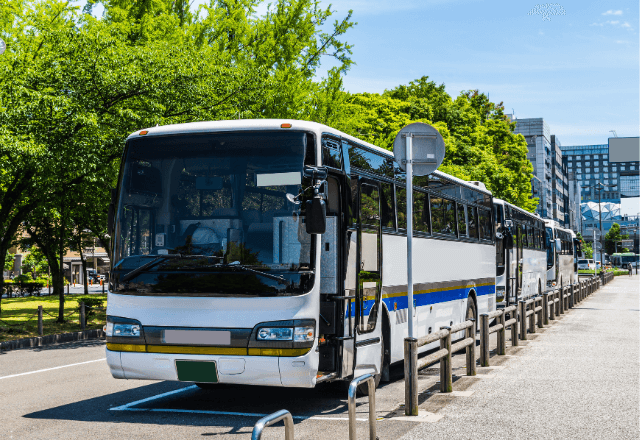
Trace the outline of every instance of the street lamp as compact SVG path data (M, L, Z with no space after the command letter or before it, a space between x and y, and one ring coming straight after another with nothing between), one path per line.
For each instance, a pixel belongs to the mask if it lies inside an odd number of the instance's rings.
M600 239L599 237L600 245L600 261L602 266L604 266L603 252L602 239L602 225L601 202L601 194L602 190L606 187L612 188L617 187L617 184L604 184L599 182L594 185L583 186L582 188L593 188L598 190L599 200L598 198L599 212L599 225ZM597 266L597 260L596 262L596 268ZM595 246L595 239L594 244Z

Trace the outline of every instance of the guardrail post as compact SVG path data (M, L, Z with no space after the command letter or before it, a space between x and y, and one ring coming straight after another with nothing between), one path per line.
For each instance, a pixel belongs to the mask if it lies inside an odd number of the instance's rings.
M543 309L542 311L543 315L543 319L544 325L548 325L549 323L549 296L548 292L544 292L546 293L543 293Z
M70 284L67 284L67 294L71 293L70 292L69 290L70 288Z
M537 322L537 326L540 328L544 328L544 314L543 301L544 303L543 297L539 296L534 302L534 310L535 310L539 307L535 305L538 303L540 304L540 309L539 311L535 313Z
M285 410L281 410L264 417L259 420L253 428L251 440L260 440L261 438L262 432L265 428L282 420L284 421L285 431L285 440L294 440L294 426L293 419L289 411Z
M404 365L405 387L405 415L410 416L418 416L418 395L417 390L418 386L417 357L418 350L417 346L418 340L415 338L404 338Z
M531 314L529 316L529 320L528 325L529 323L529 332L532 333L536 333L535 318L536 318L535 305L535 300L531 300L531 311L530 309Z
M481 314L481 322L480 337L481 335L480 344L480 362L481 366L485 367L489 366L489 319L488 314Z
M359 384L366 381L368 386L369 414L369 436L370 440L377 440L376 429L375 398L375 380L373 375L369 374L364 375L354 379L350 384L348 392L349 433L349 440L356 440L356 395ZM416 416L417 414L417 393L416 395Z
M519 342L518 337L518 308L516 305L514 310L510 313L510 319L515 319L515 323L511 324L511 334L512 346L518 346Z
M498 330L497 335L497 343L498 341L497 354L500 355L505 355L506 351L506 329L504 328L505 320L504 310L497 318L498 323L502 325L502 329Z
M440 349L446 349L448 352L447 356L440 360L440 371L441 393L447 393L452 392L452 376L451 353L451 327L447 326L444 326L439 328L442 330L447 330L447 335L443 338L440 339Z
M527 340L527 333L526 322L527 318L526 313L526 303L524 300L520 300L519 303L520 326L520 339L523 340Z
M564 314L564 301L565 287L561 287L559 292L560 292L559 312L559 314Z
M476 343L475 320L472 318L473 325L465 329L465 338L470 338L474 341L470 345L466 347L466 356L467 376L475 376L476 374L475 348Z
M85 304L82 300L80 303L80 320L81 330L85 330L86 324L85 308Z
M40 305L38 307L38 334L41 338L43 335L43 307L44 306Z
M101 280L100 283L101 283L102 293L104 296L105 292L104 280Z

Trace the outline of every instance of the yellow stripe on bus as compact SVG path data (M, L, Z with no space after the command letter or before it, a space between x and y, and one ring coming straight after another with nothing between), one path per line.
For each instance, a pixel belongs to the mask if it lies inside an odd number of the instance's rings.
M295 357L301 356L307 354L311 348L282 348L278 349L270 348L250 348L250 349L234 347L210 347L188 346L153 345L131 344L123 344L107 343L107 349L112 351L153 353L176 354L215 355L239 355L262 356Z

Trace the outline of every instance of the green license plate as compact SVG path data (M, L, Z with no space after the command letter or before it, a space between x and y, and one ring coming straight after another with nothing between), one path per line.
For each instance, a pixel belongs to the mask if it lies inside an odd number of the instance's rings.
M193 382L214 383L218 382L217 370L215 361L199 361L177 360L175 361L178 378L179 381Z

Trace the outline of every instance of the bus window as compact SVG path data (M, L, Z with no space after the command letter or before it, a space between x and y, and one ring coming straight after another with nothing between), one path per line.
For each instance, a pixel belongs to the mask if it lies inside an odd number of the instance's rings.
M486 240L491 240L492 238L491 215L491 211L484 209L478 209L479 228L480 232L480 238Z
M554 251L553 232L550 227L545 227L545 241L547 256L547 269L551 269L554 265Z
M468 223L468 228L469 237L471 238L478 239L477 213L477 208L469 206L467 207Z
M385 182L380 183L381 194L381 198L380 202L381 206L381 219L382 221L381 226L384 228L396 229L395 228L396 219L395 221L394 199L393 184Z
M458 225L459 237L468 237L467 225L466 212L465 205L461 204L457 204L457 217Z
M534 242L533 227L529 226L527 226L527 233L528 241L528 245L530 248L534 248L535 247Z
M378 188L367 184L362 184L361 189L360 221L362 225L367 225L378 226L380 221L379 202L379 193Z
M398 228L406 230L407 226L406 215L406 192L405 188L396 185L396 196L397 216Z
M413 196L413 211L414 231L418 231L426 233L429 233L429 219L428 198L427 194L420 192L414 191Z

